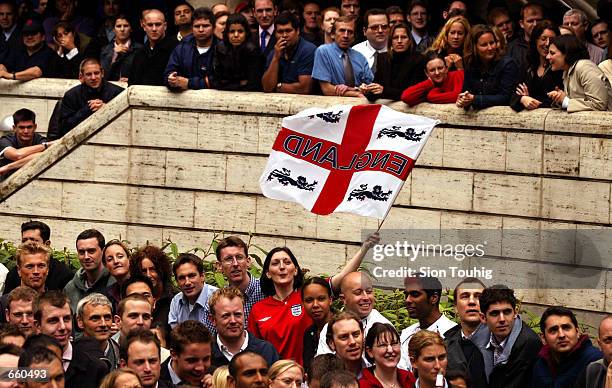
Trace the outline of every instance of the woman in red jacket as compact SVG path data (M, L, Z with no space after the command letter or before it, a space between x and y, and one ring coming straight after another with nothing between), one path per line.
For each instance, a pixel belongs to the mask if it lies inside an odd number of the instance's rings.
M375 366L363 370L362 376L359 381L360 388L390 388L394 387L413 388L416 380L414 375L409 371L402 370L397 368L401 355L401 346L399 333L391 324L385 323L375 323L369 331L365 341L366 358Z
M437 104L450 103L454 103L462 89L464 76L463 70L449 71L446 62L442 56L433 52L429 52L426 58L426 63L425 72L428 79L424 81L409 87L402 93L401 99L411 107L422 102L439 103Z

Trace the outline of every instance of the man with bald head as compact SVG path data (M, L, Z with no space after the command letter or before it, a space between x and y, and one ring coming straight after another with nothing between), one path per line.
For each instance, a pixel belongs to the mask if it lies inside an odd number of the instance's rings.
M354 313L361 319L364 329L364 339L373 324L378 322L391 324L390 321L383 316L374 308L375 298L371 280L367 274L360 272L351 272L342 279L340 297L345 306L345 311L349 311ZM317 355L329 353L333 353L332 349L326 344L326 338L328 325L326 324L323 328L320 334ZM371 365L367 361L364 356L367 365Z
M577 381L575 388L607 388L612 387L612 315L608 315L600 322L598 337L598 343L600 348L603 353L603 358L589 364Z

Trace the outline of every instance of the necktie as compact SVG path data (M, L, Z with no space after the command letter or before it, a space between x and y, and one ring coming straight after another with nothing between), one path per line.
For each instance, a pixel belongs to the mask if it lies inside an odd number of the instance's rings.
M342 55L344 74L345 85L346 85L350 87L354 87L355 85L355 79L352 64L349 57L348 52L344 52Z
M265 30L264 29L261 33L260 45L260 49L262 53L265 51L266 45L266 39L267 31Z
M379 53L377 50L374 54L374 58L372 67L371 69L373 74L375 74L376 73L378 57Z

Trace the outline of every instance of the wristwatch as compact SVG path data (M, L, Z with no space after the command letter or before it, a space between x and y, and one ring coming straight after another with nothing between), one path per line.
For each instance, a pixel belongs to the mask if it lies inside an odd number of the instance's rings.
M276 86L276 91L279 92L280 92L282 87L282 83L280 81Z
M45 142L40 143L43 145L45 150L48 148L48 144L49 143Z

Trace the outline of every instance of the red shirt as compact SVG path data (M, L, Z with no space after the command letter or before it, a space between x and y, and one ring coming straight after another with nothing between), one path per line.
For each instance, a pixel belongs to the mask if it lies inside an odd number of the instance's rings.
M250 313L248 323L248 329L252 334L261 339L268 341L275 347L279 354L281 359L292 359L302 365L303 343L304 334L307 328L312 325L312 320L306 313L302 303L301 295L299 291L294 290L284 301L280 301L272 297L268 297L260 301L254 305Z
M383 388L383 385L379 381L374 375L373 370L374 367L366 369L362 370L362 376L359 380L359 388ZM413 388L416 381L416 379L412 373L412 372L400 369L397 369L398 379L401 388Z
M439 104L450 103L455 103L459 94L462 90L464 78L464 73L462 69L457 71L450 71L447 77L440 87L435 87L432 81L428 79L412 86L408 87L402 94L401 99L410 106L416 105L422 102L427 102Z

